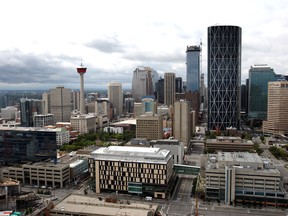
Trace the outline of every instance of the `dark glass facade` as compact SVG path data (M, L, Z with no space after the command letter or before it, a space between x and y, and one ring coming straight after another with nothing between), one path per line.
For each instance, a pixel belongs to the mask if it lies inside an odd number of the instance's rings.
M56 159L57 155L56 132L52 131L27 129L28 128L6 129L0 128L0 164L15 163L25 162L30 161L36 162L37 161L41 161L47 159Z
M240 123L240 112L241 64L241 28L237 26L212 26L208 28L208 130L226 130L227 127L233 127L239 129Z
M160 78L158 82L155 83L155 95L158 102L158 103L163 104L164 102L164 79L162 78Z
M273 69L267 66L262 66L258 65L260 66L252 66L249 70L249 91L248 110L248 114L249 118L251 118L261 120L266 120L267 116L267 111L268 89L268 82L273 81L275 81L275 74Z
M187 46L186 55L186 76L187 74L186 81L186 91L190 91L192 92L199 91L200 81L200 54L201 50L200 46Z
M175 79L176 85L175 83L176 89L176 93L182 93L182 77L176 77Z
M34 115L38 114L42 114L42 100L29 99L25 98L21 98L20 103L20 108L21 122L21 126L24 127L34 127Z

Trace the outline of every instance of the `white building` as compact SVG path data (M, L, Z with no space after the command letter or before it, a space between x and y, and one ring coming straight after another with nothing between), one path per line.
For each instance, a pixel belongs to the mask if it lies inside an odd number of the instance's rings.
M104 132L106 132L118 134L123 134L123 127L105 127L104 130Z
M69 130L68 132L65 128L61 127L63 128L55 128L56 134L57 147L58 146L62 146L62 145L70 142L70 135Z
M17 116L17 113L18 109L12 106L8 106L10 107L2 108L1 109L1 118L7 120L15 120Z
M163 139L159 140L152 140L150 141L150 145L156 148L165 149L169 150L171 153L174 163L175 164L181 164L183 163L184 153L184 144L183 142L179 142L179 140L175 139Z

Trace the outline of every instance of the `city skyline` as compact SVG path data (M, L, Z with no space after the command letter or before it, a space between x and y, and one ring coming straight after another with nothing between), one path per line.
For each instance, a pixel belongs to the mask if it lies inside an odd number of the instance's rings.
M284 0L268 1L246 1L232 2L225 0L213 2L207 0L199 2L184 1L180 2L173 1L157 2L150 1L138 2L125 0L120 2L113 0L103 2L85 1L41 1L29 0L24 2L15 0L2 3L3 11L0 15L1 25L5 31L0 42L0 90L33 90L39 89L47 90L63 84L64 88L79 89L79 78L74 70L83 62L84 66L88 68L89 73L85 74L85 89L107 89L107 82L119 82L123 84L123 89L131 88L133 72L138 66L150 67L158 71L163 78L165 72L172 72L186 81L186 46L202 44L202 71L207 76L207 27L215 25L235 25L242 28L242 60L241 73L242 83L247 79L250 66L256 64L267 64L274 69L277 74L288 74L286 38L288 31L288 4Z

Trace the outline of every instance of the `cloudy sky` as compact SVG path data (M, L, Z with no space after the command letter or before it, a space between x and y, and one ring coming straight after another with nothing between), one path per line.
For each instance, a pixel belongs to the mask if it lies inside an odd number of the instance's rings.
M186 72L185 57L187 45L198 45L202 40L202 70L206 75L207 67L207 27L214 25L236 25L242 27L242 83L247 77L250 65L259 64L267 64L275 69L276 73L288 74L288 0L240 0L236 1L228 0L203 0L199 1L183 0L109 0L102 1L89 0L10 0L1 2L0 24L1 28L0 47L0 89L48 89L63 85L68 88L79 89L79 76L76 72L76 68L82 62L88 68L85 77L85 89L91 89L106 88L108 82L121 82L124 88L131 88L133 70L138 66L149 66L158 71L160 75L166 72L174 72L186 81Z

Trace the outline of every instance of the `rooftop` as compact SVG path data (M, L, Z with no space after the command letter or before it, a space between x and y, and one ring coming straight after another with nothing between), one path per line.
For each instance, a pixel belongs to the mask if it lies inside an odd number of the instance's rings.
M91 156L96 159L113 160L133 161L140 162L163 162L161 163L168 161L169 157L171 157L170 152L170 151L165 149L161 150L160 148L140 147L126 146L110 146L108 147L103 147L96 150L91 153Z
M59 203L55 205L54 209L50 210L53 212L63 212L67 211L71 212L76 212L78 214L100 215L105 216L124 215L128 215L147 216L150 210L155 213L158 206L157 204L129 201L129 203L125 200L119 201L115 203L106 202L105 199L100 200L96 197L72 194L68 196L63 200Z

